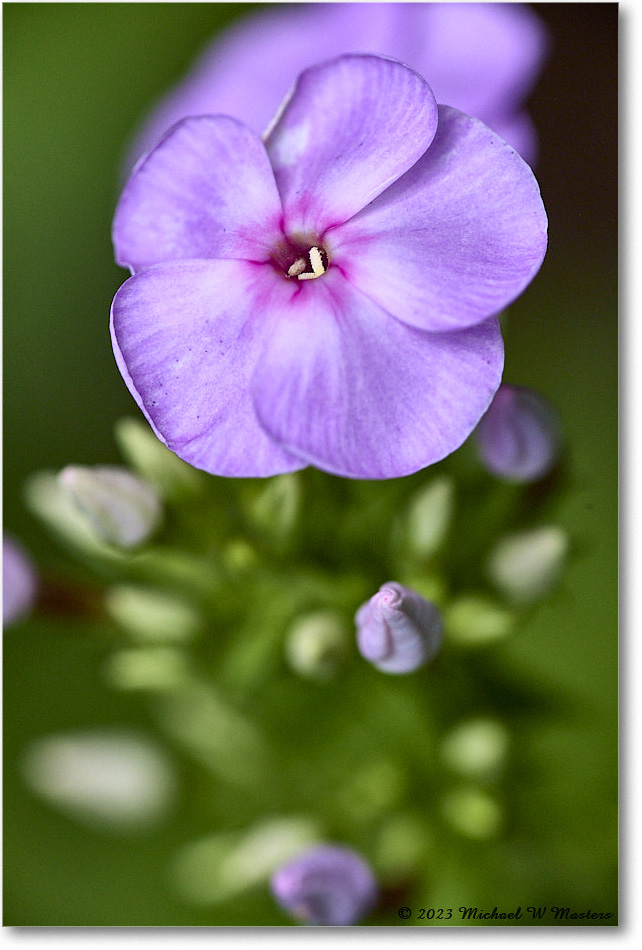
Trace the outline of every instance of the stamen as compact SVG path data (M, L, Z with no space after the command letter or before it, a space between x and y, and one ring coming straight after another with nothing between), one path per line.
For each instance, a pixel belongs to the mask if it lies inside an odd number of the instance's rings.
M287 274L290 277L294 277L300 275L305 269L307 265L305 258L301 257L294 262L288 269Z
M315 279L323 275L326 271L319 248L317 246L310 248L309 257L310 265L312 269L312 273L297 273L297 278L300 280Z

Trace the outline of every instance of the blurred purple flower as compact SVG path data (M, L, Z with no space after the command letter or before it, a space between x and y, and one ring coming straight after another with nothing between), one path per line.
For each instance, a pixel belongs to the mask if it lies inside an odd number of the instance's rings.
M499 389L490 407L475 431L475 439L480 460L490 473L508 481L519 482L531 482L543 478L551 469L557 460L559 449L559 424L553 408L543 396L530 389L504 384Z
M437 607L414 591L395 582L388 582L369 600L359 608L355 616L358 649L363 656L384 672L398 674L412 672L434 657L441 645L442 631L441 615Z
M160 439L189 464L223 476L260 477L296 470L308 464L348 478L386 478L406 475L439 460L460 446L486 410L502 378L503 346L495 315L522 291L540 267L546 248L546 216L534 175L516 153L479 121L437 104L427 84L408 67L387 58L349 55L304 71L264 142L239 121L223 116L199 116L181 121L137 169L125 188L115 215L113 234L117 260L135 273L118 292L112 305L112 337L116 359L128 387Z
M15 539L4 533L3 538L3 626L7 627L29 614L35 604L38 587L37 573L32 561L23 548Z
M364 860L350 849L334 845L320 845L303 852L278 870L272 878L272 890L276 899L287 911L311 925L347 926L355 924L373 908L377 900L378 890L373 874Z
M240 20L206 48L187 77L161 101L141 127L130 154L130 167L140 155L149 150L172 125L189 115L222 113L237 117L261 135L298 74L311 65L347 52L385 54L406 63L427 80L439 101L480 119L501 135L531 164L536 154L536 136L532 121L522 106L541 69L547 46L547 35L541 20L524 4L474 3L308 3L300 6L280 4Z

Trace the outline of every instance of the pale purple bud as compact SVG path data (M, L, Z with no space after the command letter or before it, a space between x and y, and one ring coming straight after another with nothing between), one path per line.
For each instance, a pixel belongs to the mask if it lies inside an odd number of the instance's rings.
M355 616L358 648L363 656L381 670L388 673L405 673L412 672L434 657L440 647L442 634L442 622L440 613L436 606L413 590L395 582L386 582L372 598L360 607Z
M161 506L157 492L152 486L124 468L113 466L68 466L59 474L59 483L68 493L77 507L89 520L96 534L101 540L121 548L132 548L146 541L157 527L161 519Z
M501 385L489 408L477 427L475 435L480 460L491 473L506 480L516 482L530 482L543 478L553 466L557 458L559 449L559 429L558 422L552 407L541 395L527 388L508 385Z
M8 626L25 616L30 612L35 603L38 585L36 570L32 562L20 544L11 536L3 534L3 586L2 590L3 604L3 626Z
M289 912L306 923L313 925L348 926L355 924L373 908L377 900L378 890L374 876L366 862L352 850L342 846L323 844L306 850L276 871L272 879L272 891L277 901Z

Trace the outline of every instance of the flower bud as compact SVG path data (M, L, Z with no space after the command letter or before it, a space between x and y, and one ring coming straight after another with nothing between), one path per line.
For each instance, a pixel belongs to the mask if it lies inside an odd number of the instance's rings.
M494 837L499 832L502 822L502 809L495 799L481 789L473 787L456 789L446 795L441 803L442 814L451 826L463 836L478 840L484 840Z
M71 495L60 483L58 474L48 471L35 472L27 478L24 488L25 501L30 510L51 530L64 542L88 555L109 561L121 559L125 556L121 551L105 543L99 538L90 521L75 503Z
M146 827L164 816L176 793L176 777L165 756L150 740L134 734L106 731L49 736L35 741L28 748L23 761L25 778L32 789L85 823L108 826L116 830L128 831Z
M161 508L158 496L152 486L141 480L126 469L113 466L68 466L59 474L59 482L70 495L77 506L89 519L97 535L105 542L124 548L132 548L147 540L159 524L161 516Z
M3 603L3 626L6 627L28 615L35 604L38 586L37 574L32 562L20 544L9 535L3 534L3 585L2 589Z
M420 558L428 558L435 554L445 539L452 518L454 506L454 492L452 479L440 477L430 482L430 484L415 495L409 508L407 522L407 532L406 547L413 555Z
M411 812L398 812L381 818L375 840L375 866L386 883L404 882L418 873L428 851L435 847L430 832L418 815Z
M319 611L299 618L290 629L285 645L286 657L292 669L301 675L315 679L326 679L334 673L346 653L348 634L343 618L332 611Z
M293 530L299 510L301 489L298 473L295 472L272 477L262 489L249 510L250 521L261 531L279 540L285 540Z
M483 465L494 475L512 482L531 482L543 478L551 469L557 458L559 450L559 426L551 405L539 394L527 388L507 385L501 385L491 405L475 430L475 438L479 455Z
M325 844L311 848L300 854L277 871L272 878L272 891L277 901L289 912L306 923L313 925L346 926L355 924L372 909L376 902L378 891L374 876L366 862L357 854L348 848Z
M558 579L568 550L568 535L558 526L545 526L536 529L503 537L491 553L488 563L488 573L492 582L507 599L516 604L526 604L534 601L546 594Z
M415 670L434 657L441 643L442 629L441 615L435 605L421 597L418 593L395 582L388 582L368 601L360 607L355 616L358 648L363 656L381 670L388 673L407 673Z
M159 693L182 689L189 680L189 670L187 658L183 652L171 647L147 647L120 650L111 653L107 660L104 670L105 675L111 686L119 690L128 691L147 691Z
M268 819L241 833L225 831L201 838L182 847L173 861L172 876L182 899L196 905L213 905L230 899L257 885L267 883L277 869L302 851L318 842L320 833L315 822L306 816L293 816Z
M506 727L495 719L479 718L462 722L450 731L441 744L441 758L448 767L461 774L474 779L484 780L494 777L503 765L507 752L509 739Z
M512 632L515 622L515 616L512 612L484 595L470 594L463 595L449 604L444 617L446 633L450 640L466 646L483 646L501 640Z
M198 634L203 626L203 619L192 605L178 596L159 590L131 585L119 585L109 589L105 595L105 607L110 616L135 639L141 642L182 642L190 640Z
M162 497L177 497L185 493L189 494L197 491L201 483L200 472L179 458L160 441L149 426L135 419L126 418L118 421L114 430L117 443L125 459L142 477L156 488Z

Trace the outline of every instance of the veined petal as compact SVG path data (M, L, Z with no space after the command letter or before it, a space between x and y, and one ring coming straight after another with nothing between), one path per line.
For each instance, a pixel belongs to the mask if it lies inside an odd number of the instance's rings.
M503 345L497 321L492 320L463 332L425 333L395 320L347 282L336 268L332 268L320 279L303 286L270 325L265 347L252 379L252 388L257 414L264 427L283 447L321 469L341 476L370 479L408 475L443 458L461 445L483 415L500 383L503 361Z
M142 160L124 188L114 217L113 238L117 262L136 271L160 262L188 258L230 258L265 261L280 233L281 203L264 145L256 134L236 120L226 116L200 116L185 119L168 132L156 148Z
M285 294L292 286L277 280L269 266L230 260L211 261L189 260L157 265L133 276L121 287L113 301L111 328L115 351L127 385L158 435L174 453L194 466L222 476L261 477L302 468L305 464L287 453L271 440L258 423L249 394L249 380L263 345L266 324L262 312L268 305L272 283Z
M321 234L326 228L344 222L371 201L412 166L428 147L435 133L437 122L436 102L426 82L409 68L394 60L365 55L346 55L306 70L301 74L271 129L266 134L266 143L283 203L286 227L289 232Z
M481 122L445 106L439 106L439 128L432 145L412 169L351 220L324 235L324 245L331 258L351 282L394 316L411 325L431 330L448 330L472 326L499 312L522 292L541 267L547 244L547 219L537 183L529 166L507 144Z

